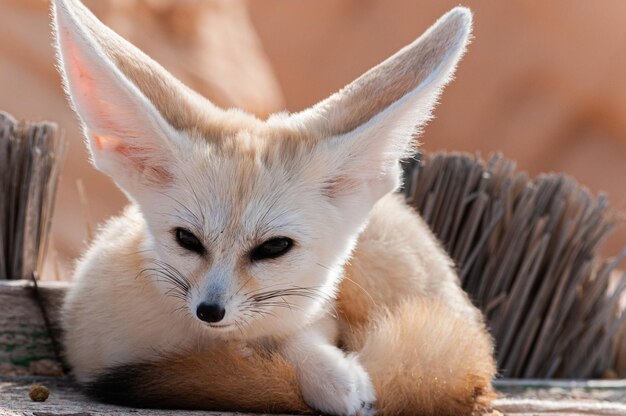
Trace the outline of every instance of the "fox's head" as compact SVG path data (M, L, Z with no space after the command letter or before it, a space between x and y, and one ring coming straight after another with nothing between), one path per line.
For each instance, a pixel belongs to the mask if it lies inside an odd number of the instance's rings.
M102 24L78 0L55 0L54 22L60 67L68 94L80 119L95 167L110 176L138 207L147 224L146 269L163 292L179 298L190 317L217 334L250 337L291 330L318 314L337 289L344 266L373 206L381 197L397 189L400 179L399 160L411 153L411 143L430 115L441 89L450 79L470 37L471 13L459 7L442 16L424 35L329 98L298 114L278 114L263 121L238 110L221 110L186 87L148 57Z

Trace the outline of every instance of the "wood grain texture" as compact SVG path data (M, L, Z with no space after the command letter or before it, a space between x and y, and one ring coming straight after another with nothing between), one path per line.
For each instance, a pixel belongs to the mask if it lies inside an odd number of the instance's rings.
M13 281L0 281L0 364L4 368L11 367L24 368L32 367L34 370L42 360L51 360L56 361L55 353L49 331L45 323L40 307L36 301L34 288L32 282L21 280ZM52 332L58 337L60 333L60 310L65 292L69 286L69 282L39 282L39 291L43 305L47 312L50 320Z
M50 378L20 377L0 377L0 416L94 416L98 415L119 416L165 416L169 415L188 416L195 415L218 416L244 416L252 414L221 412L175 411L127 408L103 404L91 401L80 392L70 379L63 377ZM30 387L35 384L43 384L50 390L50 397L44 402L34 402L30 400L29 395Z
M18 121L6 112L0 111L0 279L15 279L28 278L34 273L40 272L45 259L59 173L62 166L67 148L67 143L55 123L45 122Z
M506 415L592 415L621 416L626 414L626 381L622 380L536 380L502 379L495 382L495 386L502 396L493 403L494 408Z
M170 411L128 408L113 406L90 401L84 397L70 379L63 377L50 378L38 377L0 377L0 416L90 416L100 415L123 416L161 416L170 415L187 416L196 415L219 416L244 416L248 414L221 412ZM517 387L514 382L510 386L506 380L501 380L498 387L502 389L504 395L494 402L494 407L488 415L552 415L559 414L596 415L626 415L626 386L617 384L610 386L595 386L586 382L580 382L572 387L556 387L550 386L530 387ZM29 399L29 388L35 384L43 384L51 391L48 400L44 402L34 402Z

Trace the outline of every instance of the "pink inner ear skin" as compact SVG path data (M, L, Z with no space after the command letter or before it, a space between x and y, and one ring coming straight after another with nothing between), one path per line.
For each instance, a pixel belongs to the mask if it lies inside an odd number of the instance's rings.
M117 90L108 85L111 81L107 74L107 69L98 67L74 39L71 31L64 29L60 32L60 39L64 53L65 66L71 92L79 114L87 126L96 161L101 159L116 160L116 166L134 170L144 180L152 184L165 185L173 180L173 176L166 167L162 166L162 161L152 157L154 149L150 148L148 139L150 134L132 114L132 105L122 91ZM101 133L96 135L94 131ZM109 171L109 174L117 173Z
M66 68L73 96L77 101L77 110L89 127L121 137L140 138L143 133L139 127L133 126L132 117L128 117L128 111L125 107L123 97L116 97L112 91L106 91L102 85L98 86L98 71L92 71L81 53L81 49L71 40L71 36L68 31L64 31L63 42L64 48L67 52L66 57L70 63ZM126 123L116 121L127 117Z
M139 147L132 146L120 140L100 135L92 135L92 140L96 151L101 152L114 153L116 157L120 157L130 162L135 171L139 173L152 184L162 185L166 185L173 180L173 176L167 168L156 164L147 155L147 150Z
M111 138L98 135L92 135L92 139L97 151L116 151L117 146L119 143L119 141Z
M62 32L61 41L63 45L61 49L66 51L64 58L71 62L66 67L66 71L70 82L78 83L76 92L86 97L95 96L94 85L94 78L87 69L87 66L81 56L80 48L71 41L72 36L69 30L63 30Z

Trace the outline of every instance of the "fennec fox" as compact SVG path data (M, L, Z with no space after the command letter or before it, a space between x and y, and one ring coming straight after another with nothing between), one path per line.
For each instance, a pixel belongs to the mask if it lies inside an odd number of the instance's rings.
M492 397L491 380L495 372L491 340L482 318L461 289L451 261L421 219L394 194L400 180L399 160L412 152L411 145L464 52L471 30L471 13L463 7L448 12L420 38L327 99L298 114L277 114L264 121L238 110L223 111L179 82L152 60L102 24L78 0L54 0L53 14L60 67L68 95L80 120L96 168L111 176L132 202L122 215L108 221L78 265L64 309L66 353L75 375L91 394L110 402L137 406L301 413L322 412L337 415L462 415L481 411Z

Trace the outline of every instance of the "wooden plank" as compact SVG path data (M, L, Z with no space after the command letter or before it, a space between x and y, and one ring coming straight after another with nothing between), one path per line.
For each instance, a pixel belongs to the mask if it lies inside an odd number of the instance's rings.
M165 416L169 415L188 416L198 415L215 416L252 416L251 414L220 412L177 411L128 408L103 404L92 401L85 397L68 378L62 377L49 378L41 377L0 377L0 416L94 416L98 415L119 416ZM50 390L49 398L44 402L34 402L30 400L29 395L30 387L35 384L43 384Z
M497 390L504 392L530 388L535 389L552 389L550 388L571 389L602 390L610 390L623 391L624 399L626 403L626 379L602 380L570 379L522 379L502 378L494 381L493 383Z
M58 177L67 149L67 143L54 122L41 122L17 121L11 115L0 111L0 214L0 279L14 279L27 278L42 267L45 256L52 216Z
M12 367L19 374L21 369L30 369L36 373L38 367L51 367L50 362L56 363L56 355L50 332L45 322L40 306L36 300L33 283L25 280L0 280L0 365L5 372ZM38 291L44 308L47 312L53 334L58 338L60 334L60 310L65 292L69 286L69 282L40 282Z
M506 415L592 415L621 416L626 415L626 380L548 380L526 379L501 379L494 383L501 396L492 403L493 407Z
M196 415L219 416L252 416L240 413L216 412L167 411L118 407L94 402L83 396L77 387L66 377L0 377L0 416L93 416L100 415L123 416L163 416L168 415L191 416ZM626 413L626 405L624 401L626 390L614 384L615 389L609 392L604 389L582 388L528 388L512 393L508 392L494 402L492 415L553 415L562 414L622 416ZM29 388L35 384L43 384L50 390L50 396L46 402L34 402L29 399ZM589 382L579 380L576 385Z
M539 416L543 415L560 416L624 416L626 413L626 406L622 403L591 400L557 399L559 400L541 399L505 398L494 401L494 408L505 415L512 416Z

